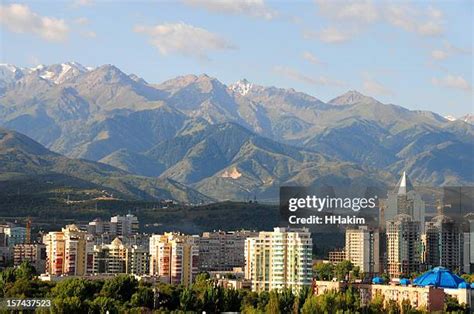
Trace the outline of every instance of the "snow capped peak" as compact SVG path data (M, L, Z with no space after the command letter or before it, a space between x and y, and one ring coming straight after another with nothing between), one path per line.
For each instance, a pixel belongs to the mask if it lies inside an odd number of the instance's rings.
M456 121L457 120L454 116L450 115L446 115L448 116L444 116L445 119L452 122L452 121Z
M233 84L229 86L230 89L235 92L239 93L244 96L248 94L252 88L253 86L254 85L244 78L245 79L240 80Z
M30 69L30 71L34 72L40 77L56 84L60 84L65 82L86 72L91 70L78 63L73 61L59 64L51 65L47 66L41 65Z

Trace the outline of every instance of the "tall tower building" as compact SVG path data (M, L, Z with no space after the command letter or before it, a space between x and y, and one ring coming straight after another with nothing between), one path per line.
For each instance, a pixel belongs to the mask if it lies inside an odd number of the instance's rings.
M88 269L92 269L93 258L92 251L92 243L88 240L86 232L81 230L75 225L68 225L59 232L49 232L44 236L43 241L46 246L47 263L46 264L46 272L51 275L75 275L79 276L84 275L88 272Z
M354 265L359 267L361 272L372 275L380 273L380 254L379 250L380 244L380 240L379 232L375 230L371 230L365 226L360 226L356 229L346 229L345 238L345 259L351 261Z
M408 275L412 273L420 271L422 242L421 244L420 222L416 221L413 221L412 217L406 214L399 214L392 219L386 222L387 256L387 273L393 278L397 278L403 275Z
M445 215L438 215L429 222L426 223L425 246L425 263L429 269L440 266L446 267L452 271L462 271L462 260L463 238L459 227L455 220Z
M196 237L177 233L166 233L162 235L152 235L150 238L150 275L159 276L161 280L173 284L181 284L188 285L192 283L198 272L198 264L199 250Z
M246 261L245 270L245 276L251 283L253 291L268 291L276 289L290 288L294 290L298 290L305 286L310 286L312 281L312 241L310 231L306 228L297 229L281 228L274 228L274 232L262 232L256 237L247 238L245 245L245 257Z
M425 212L425 205L420 195L415 190L405 171L403 173L397 185L393 191L389 191L384 210L384 220L385 222L393 219L397 214L408 214L414 221L418 221L422 223L421 228L424 228Z

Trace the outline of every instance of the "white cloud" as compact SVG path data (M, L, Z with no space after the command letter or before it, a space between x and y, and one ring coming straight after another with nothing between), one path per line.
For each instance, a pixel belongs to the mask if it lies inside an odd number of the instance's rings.
M341 81L331 79L325 76L313 77L308 76L290 67L284 66L275 66L273 69L274 72L282 76L290 79L296 81L312 85L338 86L343 86L346 84Z
M89 24L89 19L86 17L79 17L74 20L74 24L75 23L79 25L85 25Z
M94 0L76 0L73 2L73 6L78 7L83 6L87 6L92 5L93 1Z
M52 17L41 16L36 13L31 11L27 5L19 4L12 4L8 5L0 5L0 23L13 32L18 33L29 33L37 35L44 39L51 41L63 41L67 38L69 31L69 27L63 19L52 18Z
M443 45L445 47L441 48L435 49L431 51L431 55L432 59L437 60L443 60L454 55L467 55L471 54L471 50L463 48L457 47L453 45L447 41L445 41Z
M385 10L385 16L387 21L394 26L405 30L406 31L412 32L422 36L438 36L444 33L443 22L443 12L430 6L425 10L420 10L407 4L393 4L387 6Z
M328 0L315 0L315 1L319 8L319 12L323 15L333 19L336 19L361 23L371 23L376 21L379 17L379 11L372 1L368 0L362 1L345 1L347 2Z
M96 32L92 31L81 31L80 33L83 37L90 38L96 38L97 36Z
M167 23L154 26L136 26L134 29L135 32L145 34L149 36L150 43L157 48L161 54L166 55L175 53L187 56L192 56L204 59L208 59L208 53L215 50L223 50L236 49L236 47L224 38L207 30L187 24L182 23Z
M200 7L212 12L231 14L242 15L246 15L258 18L262 18L268 20L275 18L278 15L276 11L270 8L265 4L264 0L181 0L186 4L191 5L196 7Z
M393 91L382 84L370 78L366 78L363 82L363 91L368 94L371 95L393 95L394 93Z
M438 49L436 49L431 52L431 57L436 60L442 60L446 59L449 55L450 54L446 51Z
M351 37L349 33L345 32L333 27L329 27L324 29L317 33L317 37L322 41L328 43L340 43L348 41L352 38Z
M470 91L472 88L469 82L461 76L459 75L453 75L449 74L441 78L432 78L432 84L436 86L446 87L447 88L458 89L466 91Z
M303 59L304 59L309 62L315 65L321 65L322 63L319 59L319 58L315 56L315 55L308 51L304 51L302 55Z

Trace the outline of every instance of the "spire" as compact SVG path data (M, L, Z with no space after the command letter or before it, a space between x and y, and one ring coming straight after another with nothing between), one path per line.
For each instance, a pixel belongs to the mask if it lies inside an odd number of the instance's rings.
M406 174L406 172L404 171L398 183L396 189L395 187L395 192L399 195L406 195L409 191L414 190L413 186L411 182Z

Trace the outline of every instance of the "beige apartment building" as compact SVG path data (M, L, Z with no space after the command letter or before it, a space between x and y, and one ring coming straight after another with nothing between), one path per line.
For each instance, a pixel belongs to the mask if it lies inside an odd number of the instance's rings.
M241 231L232 231L228 232L224 231L204 232L198 240L199 252L199 271L229 271L236 267L244 267L245 263L245 258L244 254L245 248L245 240L250 237L258 236L258 232L248 231L243 230Z
M392 219L386 222L387 254L387 263L388 273L391 278L398 278L403 275L408 275L420 271L422 246L420 230L420 222L412 220L411 216L404 214L399 214Z
M188 285L192 283L198 272L198 260L199 254L198 241L197 237L186 235L179 233L166 233L162 235L152 235L150 238L149 251L150 249L150 275L160 277L161 281L173 284L181 284Z
M354 266L358 266L360 268L360 272L372 275L380 273L380 254L379 249L380 243L378 231L369 229L367 226L360 226L356 229L346 229L345 236L345 258L353 263Z
M67 225L62 231L56 232L49 232L44 236L43 241L46 246L46 273L52 275L74 275L79 276L84 275L93 268L92 242L89 240L85 231L81 231L76 225Z
M268 291L276 289L290 288L296 291L305 286L310 286L312 278L312 241L310 231L306 228L297 229L283 228L274 228L273 232L260 232L257 237L248 238L245 243L245 257L246 261L245 270L245 278L251 282L252 291Z

